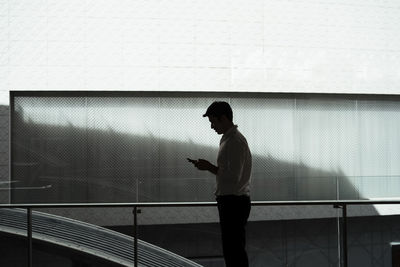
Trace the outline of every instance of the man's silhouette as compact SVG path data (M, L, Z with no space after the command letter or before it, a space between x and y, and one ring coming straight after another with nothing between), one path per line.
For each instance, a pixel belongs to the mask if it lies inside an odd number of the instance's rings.
M216 189L215 193L218 206L222 238L223 251L226 267L248 267L248 257L245 248L246 239L245 228L251 208L249 187L252 163L251 153L245 138L239 131L233 121L233 113L230 105L226 102L214 102L208 108L203 117L208 117L212 127L219 135L222 134L219 149L216 166L204 159L193 160L189 159L199 170L206 170L216 175Z

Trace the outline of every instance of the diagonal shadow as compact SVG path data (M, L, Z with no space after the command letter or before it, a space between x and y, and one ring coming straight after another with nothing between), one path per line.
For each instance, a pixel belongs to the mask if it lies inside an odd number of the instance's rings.
M120 133L112 129L104 130L79 128L72 125L50 125L21 120L22 115L15 114L13 123L14 127L12 149L12 178L15 183L11 183L11 203L58 203L153 202L176 201L213 201L215 178L208 173L197 171L184 158L195 156L213 158L217 153L217 145L213 147L171 140L163 140L150 135L143 136ZM359 199L363 197L342 172L328 171L314 168L301 164L280 160L270 156L253 155L252 200L316 200ZM18 188L31 188L22 191Z

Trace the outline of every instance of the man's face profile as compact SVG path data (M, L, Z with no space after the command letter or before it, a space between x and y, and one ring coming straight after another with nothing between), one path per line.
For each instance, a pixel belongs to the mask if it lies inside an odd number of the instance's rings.
M218 117L213 116L209 116L209 120L211 124L211 128L215 130L217 133L218 134L222 134L223 132L223 127L222 123Z

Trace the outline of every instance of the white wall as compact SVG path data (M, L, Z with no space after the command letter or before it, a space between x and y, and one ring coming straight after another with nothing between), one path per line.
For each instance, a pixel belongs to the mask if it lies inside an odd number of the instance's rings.
M7 104L7 90L12 89L36 89L40 90L77 89L134 90L213 91L376 93L400 94L400 2L396 0L306 0L300 1L260 0L67 0L0 0L0 78L1 102Z

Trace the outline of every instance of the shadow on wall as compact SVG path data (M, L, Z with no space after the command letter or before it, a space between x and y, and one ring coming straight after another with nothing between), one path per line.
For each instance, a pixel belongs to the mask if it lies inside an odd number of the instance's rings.
M203 146L187 142L162 140L151 135L139 136L120 133L112 129L104 130L77 128L72 125L56 126L37 123L22 120L22 115L14 114L12 148L12 176L11 203L100 203L184 201L213 201L215 178L210 174L196 170L185 158L194 156L215 158L218 144L214 147ZM287 162L268 157L253 155L252 200L318 200L357 199L363 198L343 173L322 170L291 162ZM300 173L304 176L295 176Z

